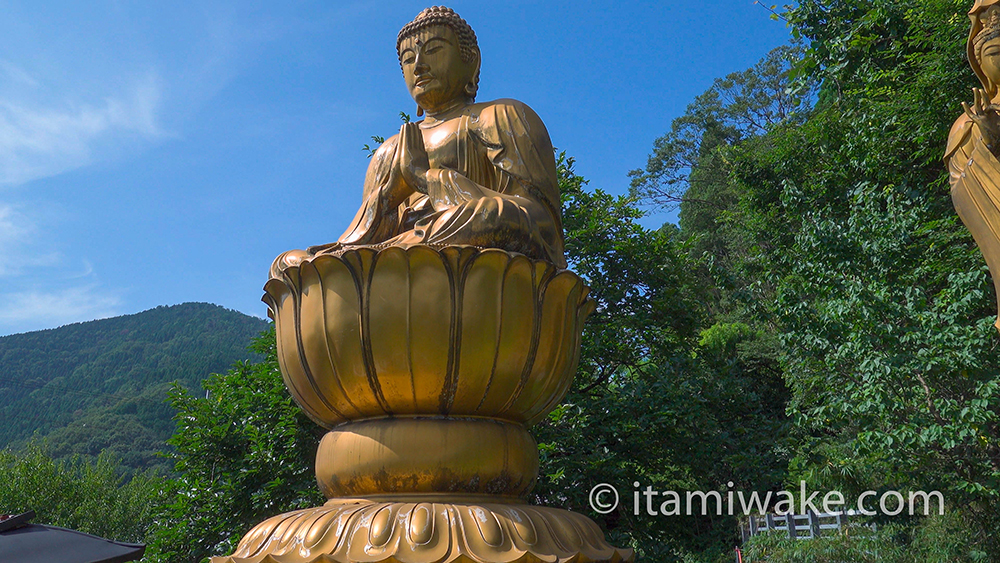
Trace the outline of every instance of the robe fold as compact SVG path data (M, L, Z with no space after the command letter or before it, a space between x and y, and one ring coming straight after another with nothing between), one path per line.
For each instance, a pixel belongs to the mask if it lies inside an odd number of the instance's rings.
M973 236L986 261L995 285L998 301L998 313L1000 313L1000 162L983 143L978 128L967 115L962 114L952 127L944 157L949 169L952 201L959 217ZM1000 329L1000 316L995 324Z
M400 159L401 144L398 135L387 140L373 155L365 180L362 204L354 220L330 251L349 246L467 245L508 250L551 262L562 269L566 267L560 211L560 201L553 151L548 134L538 116L524 104L512 99L469 105L458 119L455 169L443 168L431 169L427 175L427 194L415 193L394 209L388 208L386 193L399 188L400 176L395 170Z

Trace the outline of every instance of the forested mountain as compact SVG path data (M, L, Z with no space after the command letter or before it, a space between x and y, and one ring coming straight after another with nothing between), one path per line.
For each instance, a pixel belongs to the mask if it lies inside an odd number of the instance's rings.
M188 303L169 307L163 306L136 314L64 326L59 328L0 337L0 431L0 448L10 445L16 446L36 436L45 439L54 458L79 454L95 456L107 448L121 457L121 464L131 468L143 468L166 463L156 456L174 429L173 410L166 401L172 381L198 393L201 381L211 373L224 371L236 361L255 357L247 348L252 338L268 327L267 321L206 303Z

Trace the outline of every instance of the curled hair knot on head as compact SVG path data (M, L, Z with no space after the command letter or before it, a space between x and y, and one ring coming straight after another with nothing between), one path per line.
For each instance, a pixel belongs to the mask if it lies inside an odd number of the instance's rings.
M397 53L398 55L403 40L423 29L436 25L443 25L451 28L459 39L459 47L463 62L472 63L479 55L479 48L476 35L471 26L452 9L442 6L433 6L423 10L410 22L401 29L397 36Z

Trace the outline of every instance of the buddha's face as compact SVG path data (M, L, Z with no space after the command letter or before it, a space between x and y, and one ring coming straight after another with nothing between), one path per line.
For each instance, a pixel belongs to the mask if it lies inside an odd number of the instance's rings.
M983 73L993 86L1000 85L1000 37L996 37L984 43L981 48L980 63Z
M988 40L979 47L980 50L978 54L979 64L982 72L994 87L1000 84L1000 37L995 37ZM983 28L996 29L990 25L995 26L1000 18L1000 4L994 4L983 10L978 15L980 24Z
M452 29L446 26L429 26L405 38L400 45L400 63L407 87L414 100L426 111L430 113L446 108L457 100L466 98L465 87L473 78L475 71L475 61L466 63L462 60L458 38Z

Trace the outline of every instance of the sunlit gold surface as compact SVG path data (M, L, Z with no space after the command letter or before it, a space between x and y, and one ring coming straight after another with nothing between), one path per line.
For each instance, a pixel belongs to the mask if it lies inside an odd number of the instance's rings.
M328 498L439 492L509 496L513 500L526 494L534 484L538 469L537 445L522 425L489 419L424 418L420 417L367 420L338 426L323 438L317 455L316 472L321 489Z
M324 506L280 515L263 522L246 535L232 556L213 559L214 563L288 563L337 562L438 563L461 562L504 563L615 563L632 560L632 551L612 548L604 540L602 531L586 517L563 510L525 505L460 503L428 498L421 502L381 502L347 499L330 501Z
M945 158L950 172L951 194L954 205L961 219L972 234L988 265L996 288L998 312L997 326L1000 330L1000 161L997 157L1000 151L1000 101L1000 38L996 32L1000 31L1000 0L977 0L970 12L972 24L967 44L968 60L984 88L975 92L973 104L965 106L966 112L956 120L949 135Z
M265 298L276 321L280 365L288 388L311 417L328 428L347 420L394 415L431 414L494 417L530 425L554 407L566 393L576 369L583 323L594 305L582 280L570 271L558 270L549 263L494 249L419 247L351 250L338 256L321 255L284 270L280 278L267 282Z
M426 119L402 125L400 133L387 139L373 154L365 180L361 206L352 223L336 243L287 252L276 260L272 274L319 254L339 253L343 248L363 246L461 245L505 249L566 268L557 175L551 140L541 119L525 103L509 99L475 103L479 78L480 54L474 31L450 10L428 9L401 32L397 48L405 83Z
M278 358L286 386L305 413L329 430L319 446L316 465L318 483L329 501L325 506L272 517L248 533L233 556L214 558L215 563L405 562L410 563L571 563L632 561L632 551L609 547L596 523L577 513L523 504L538 476L538 448L525 427L543 418L565 396L577 367L583 323L595 306L582 279L566 269L555 162L546 128L530 108L514 100L476 103L480 56L474 31L450 9L428 8L399 33L397 48L405 82L426 120L407 124L375 152L365 180L361 209L338 243L283 253L273 262L263 298L276 325Z

